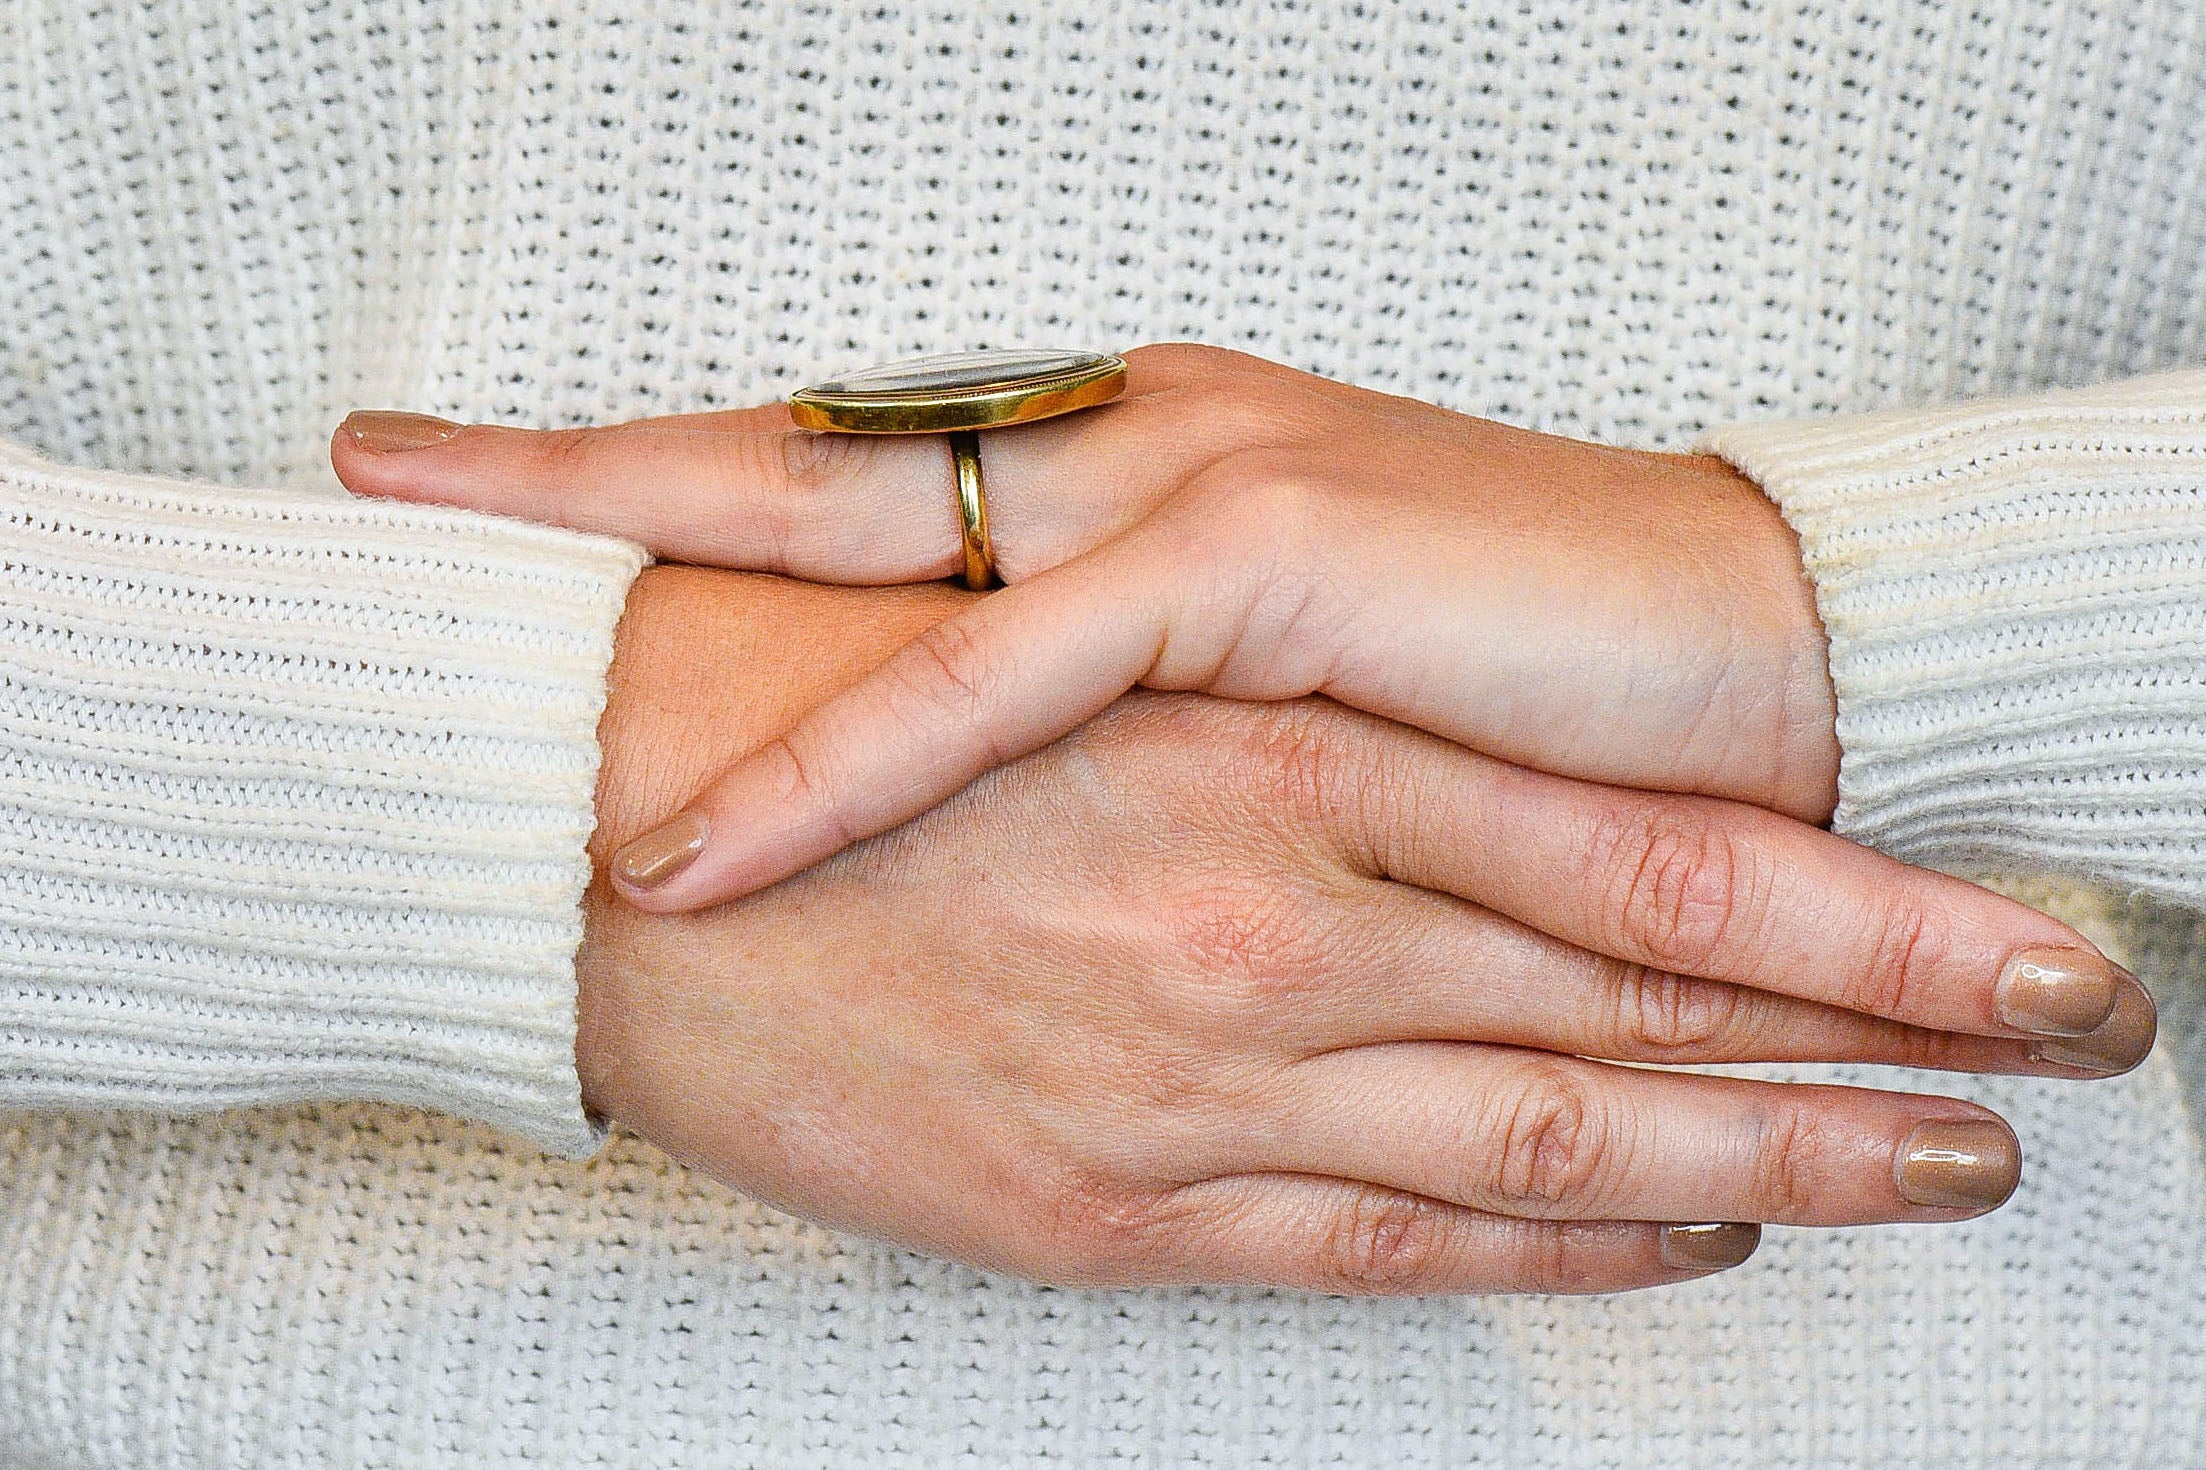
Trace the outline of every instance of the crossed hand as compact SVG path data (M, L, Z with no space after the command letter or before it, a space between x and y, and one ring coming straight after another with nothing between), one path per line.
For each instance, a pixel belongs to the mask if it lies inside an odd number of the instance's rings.
M1839 1060L2088 1079L2136 1066L2155 1032L2146 991L2067 926L1974 886L1899 864L1825 832L1839 765L1823 638L1793 536L1761 492L1718 460L1625 451L1525 432L1212 349L1168 345L1131 352L1127 396L1089 412L993 432L983 441L1001 591L976 596L929 584L963 565L941 441L803 432L781 407L539 432L361 413L337 432L334 464L355 492L451 504L636 538L663 560L632 591L610 683L578 1053L589 1103L741 1188L812 1217L990 1267L1070 1282L1250 1281L1353 1291L1611 1290L1682 1279L1743 1261L1765 1221L1809 1225L1968 1218L2002 1203L2020 1176L2016 1139L1993 1113L1943 1097L1721 1078L1624 1064Z

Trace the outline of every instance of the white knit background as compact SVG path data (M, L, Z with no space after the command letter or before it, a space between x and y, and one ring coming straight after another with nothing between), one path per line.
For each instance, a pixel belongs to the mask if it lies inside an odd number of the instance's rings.
M199 486L52 466L0 442L0 1108L203 1109L342 1097L442 1107L573 1155L595 1147L574 1069L574 968L611 632L642 552L632 544L446 511L288 492Z
M1664 444L1732 419L1833 412L2206 363L2206 14L2193 4L1645 5L1626 0L1414 5L838 6L622 0L511 5L12 0L0 22L0 431L66 461L245 482L322 483L328 426L356 402L548 423L756 401L829 366L942 347L1194 336L1543 427ZM589 1165L557 1164L488 1131L389 1108L335 1107L197 1121L15 1118L0 1127L0 1467L917 1464L2196 1465L2206 1461L2206 1170L2167 1055L2120 1084L1951 1082L2017 1122L2033 1171L2010 1208L1962 1229L1775 1233L1754 1266L1718 1281L1620 1300L1356 1303L1247 1292L1061 1293L1010 1285L787 1223L622 1142ZM2196 970L2199 936L2164 914L2127 910L2157 980Z
M2015 0L1997 5L1632 3L997 5L425 0L385 5L18 0L1 11L0 429L66 459L251 482L319 479L331 419L361 401L543 422L755 402L848 360L974 344L1199 337L1513 420L1615 438L1669 440L1726 419L1935 400L2198 362L2206 339L2206 13L2193 4Z

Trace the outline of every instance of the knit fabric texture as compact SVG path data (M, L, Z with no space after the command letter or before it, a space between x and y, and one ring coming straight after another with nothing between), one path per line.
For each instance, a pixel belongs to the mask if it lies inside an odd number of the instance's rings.
M1955 869L2060 872L2194 905L2206 899L2206 456L2206 370L2070 391L1919 411L1727 428L1703 441L1762 485L1798 533L1830 643L1843 755L1836 829L1909 861Z
M0 18L0 433L28 447L0 462L0 956L6 1114L0 1121L0 1465L29 1469L795 1465L2190 1466L2206 1462L2206 1245L2198 970L2196 830L2198 382L2140 375L2206 364L2206 20L2189 0L1661 6L1594 0L1462 6L1176 1L1093 7L576 0L281 6L219 0L13 0ZM2168 1045L2114 1083L1777 1068L1769 1072L1966 1094L2016 1124L2029 1172L2008 1207L1964 1226L1773 1232L1747 1268L1680 1288L1595 1300L1352 1301L1246 1290L1067 1292L1002 1281L789 1220L618 1134L586 1162L572 1095L569 956L605 642L634 554L577 537L328 499L325 436L350 405L557 424L760 402L835 368L926 350L1193 337L1546 430L1682 449L1702 437L1764 480L1804 539L1842 697L1846 829L1906 857L2081 875L2117 891L2013 879L2136 966L2166 999Z
M642 558L629 544L457 513L274 491L240 491L60 468L0 446L0 982L0 1107L184 1111L342 1096L439 1107L506 1127L549 1149L587 1153L597 1137L583 1116L574 1064L576 950L606 670L623 595Z

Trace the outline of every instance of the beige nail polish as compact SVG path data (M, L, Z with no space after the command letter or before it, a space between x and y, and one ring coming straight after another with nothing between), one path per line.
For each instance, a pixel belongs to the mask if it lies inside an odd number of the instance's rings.
M616 878L626 886L640 890L651 890L670 880L689 867L704 848L709 828L703 816L686 812L665 825L625 845L612 859L611 868Z
M1895 1184L1900 1195L1914 1205L1987 1211L2006 1201L2020 1180L2021 1162L2018 1139L2003 1122L1985 1120L1949 1119L1922 1122L1909 1134L1895 1160Z
M1750 1257L1758 1247L1762 1232L1761 1225L1752 1223L1664 1224L1660 1234L1660 1254L1664 1264L1676 1269L1698 1272L1713 1272L1737 1266Z
M360 410L349 413L340 426L340 433L346 435L355 447L374 453L393 453L417 450L443 443L452 438L463 426L440 418L412 412L377 410Z
M2037 947L2020 950L2008 959L1995 988L1995 1013L2003 1025L2036 1035L2081 1036L2097 1029L2112 1015L2121 981L2134 979L2126 971L2092 951L2068 948Z
M2132 976L2127 976L2117 988L2117 998L2111 1014L2097 1029L2086 1035L2039 1043L2031 1052L2036 1059L2110 1076L2131 1070L2149 1054L2157 1033L2157 1010L2148 990Z

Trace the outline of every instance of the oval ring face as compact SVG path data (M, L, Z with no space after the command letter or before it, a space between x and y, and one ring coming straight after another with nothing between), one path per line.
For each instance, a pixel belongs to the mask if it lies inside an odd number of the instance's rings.
M1008 349L918 357L871 367L801 389L788 400L794 421L803 428L856 433L924 433L985 428L1034 421L1108 401L1123 392L1126 370L1124 360L1112 354L1068 350Z

